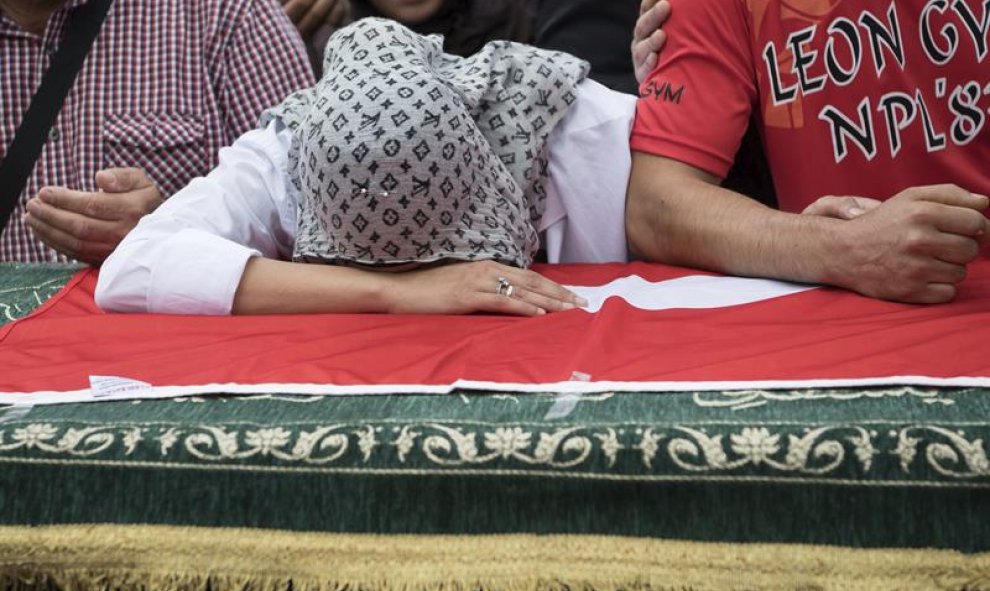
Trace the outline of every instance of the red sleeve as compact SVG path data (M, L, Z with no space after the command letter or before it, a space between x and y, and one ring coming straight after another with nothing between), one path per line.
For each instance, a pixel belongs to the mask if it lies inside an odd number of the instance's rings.
M730 168L748 123L757 95L748 12L742 0L672 0L671 18L664 27L668 41L661 53L658 65L641 87L631 145L634 150L675 159L724 178Z
M263 110L280 104L289 93L311 86L314 82L314 74L301 38L279 4L271 0L248 0L225 39L220 73L218 77L220 102L227 127L231 133L227 141L232 142L245 132L257 127Z

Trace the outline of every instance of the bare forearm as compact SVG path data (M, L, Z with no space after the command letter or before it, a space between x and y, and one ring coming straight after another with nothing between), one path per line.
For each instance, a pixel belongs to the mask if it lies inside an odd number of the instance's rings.
M715 178L689 174L678 163L665 163L661 174L636 174L637 167L652 157L635 154L627 215L630 242L634 251L647 258L673 264L698 267L736 275L765 276L804 282L837 282L829 263L835 260L830 254L840 248L836 220L815 216L801 216L778 211L718 186Z
M386 300L390 275L340 267L301 264L255 257L248 262L234 298L233 313L242 315L257 314L375 313L388 311Z
M878 204L853 212L841 219L820 215L797 215L776 211L716 186L716 178L688 165L654 156L634 154L627 210L627 224L632 250L648 258L669 263L701 267L737 275L768 277L841 286L872 297L915 303L937 303L949 301L956 295L956 285L966 277L966 266L979 255L979 249L990 234L990 223L982 212L990 206L990 199L951 184L908 188ZM867 203L846 196L839 202ZM820 204L826 214L830 207L826 197Z
M343 313L459 314L486 312L532 316L572 309L587 303L567 289L534 272L489 261L458 263L394 273L328 266L291 263L255 257L248 261L234 298L234 314ZM503 291L498 288L503 285L512 287Z

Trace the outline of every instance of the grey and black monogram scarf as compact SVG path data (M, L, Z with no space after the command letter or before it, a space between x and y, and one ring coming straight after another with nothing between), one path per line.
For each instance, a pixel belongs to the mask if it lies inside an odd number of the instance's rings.
M393 21L366 18L334 34L326 50L323 78L312 88L294 94L263 116L263 125L275 117L294 132L289 161L291 179L300 196L295 261L378 266L448 260L494 260L522 267L529 267L538 248L537 226L545 208L550 134L575 100L574 88L587 74L588 64L569 55L508 42L493 42L468 59L442 53L442 38L420 36Z

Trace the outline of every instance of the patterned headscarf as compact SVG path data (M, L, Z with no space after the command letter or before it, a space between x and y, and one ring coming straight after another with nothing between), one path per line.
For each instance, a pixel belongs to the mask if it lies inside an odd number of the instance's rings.
M587 75L587 65L574 57L507 42L493 42L473 57L462 58L442 53L442 38L421 36L390 20L365 19L337 32L328 44L322 80L313 88L297 93L264 115L263 124L275 116L294 132L289 164L293 182L301 197L294 259L309 262L380 265L447 260L495 260L522 267L529 266L538 247L536 227L544 212L548 163L548 137L575 99L574 86Z

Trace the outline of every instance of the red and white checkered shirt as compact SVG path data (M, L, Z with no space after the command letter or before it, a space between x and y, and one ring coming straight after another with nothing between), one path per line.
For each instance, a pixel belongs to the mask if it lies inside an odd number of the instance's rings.
M261 111L278 103L289 93L314 83L311 68L300 37L275 0L116 0L69 94L0 243L0 261L67 261L34 237L22 220L25 203L44 186L54 185L89 191L96 191L94 174L107 167L137 167L144 170L166 197L207 172L216 164L218 150L257 125ZM0 161L7 149L41 79L64 34L69 13L87 0L69 0L53 14L41 38L22 29L0 15Z

